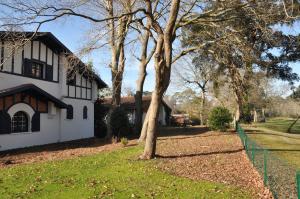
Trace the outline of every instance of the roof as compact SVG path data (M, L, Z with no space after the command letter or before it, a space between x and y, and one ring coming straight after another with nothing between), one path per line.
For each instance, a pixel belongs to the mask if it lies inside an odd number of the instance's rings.
M133 96L130 96L126 97L122 97L121 100L121 106L128 110L135 110L135 97ZM149 107L151 102L151 96L143 96L142 101L143 101L142 106L143 104L143 110L148 110ZM102 104L107 105L111 105L112 103L112 98L104 98ZM172 110L168 104L163 100L162 103L167 109L171 111Z
M32 40L36 40L41 41L48 47L53 51L57 53L62 53L70 55L75 55L62 43L50 32L36 32L38 33L32 32L18 32L0 31L0 39L3 40L15 40L13 41L20 40L25 38L29 38L33 37ZM86 66L84 72L88 71L86 69L88 69L90 74L88 75L92 75L93 80L96 81L99 88L103 88L107 87L107 85L95 72L90 69L89 70ZM85 65L78 57L74 56L77 60L76 65L77 68L78 66L79 71L83 71L82 68L87 65Z
M52 102L59 108L67 108L67 104L66 104L60 100L43 90L33 84L24 84L22 85L5 89L1 90L0 91L0 97L3 97L26 91L30 91L31 92L36 93L46 98Z

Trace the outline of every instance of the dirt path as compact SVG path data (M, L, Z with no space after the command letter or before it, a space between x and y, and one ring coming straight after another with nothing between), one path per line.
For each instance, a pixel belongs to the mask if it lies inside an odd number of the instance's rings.
M186 131L187 135L179 135L171 136L159 138L157 152L162 161L158 161L159 167L164 170L173 174L190 178L196 180L202 179L227 184L233 185L247 189L253 194L255 198L272 198L270 192L264 187L262 179L253 167L247 158L239 138L235 133L224 133L204 131L199 129L200 134L196 133L194 128L190 134L188 128ZM171 135L170 131L167 135Z

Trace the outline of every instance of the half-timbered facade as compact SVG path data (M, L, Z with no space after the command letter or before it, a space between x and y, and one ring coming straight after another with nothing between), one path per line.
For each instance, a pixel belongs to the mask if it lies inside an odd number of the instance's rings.
M31 38L21 46L16 45L14 37L9 33L5 32L1 32L0 37L0 62L0 151L37 145L94 137L94 102L97 98L98 89L107 85L94 73L90 70L79 60L74 64L70 64L69 56L73 53L50 33L38 33L34 38L30 32L24 33L25 38Z

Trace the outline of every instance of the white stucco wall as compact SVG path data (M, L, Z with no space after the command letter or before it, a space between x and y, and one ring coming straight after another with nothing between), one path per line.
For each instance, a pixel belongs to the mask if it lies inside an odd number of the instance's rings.
M86 100L66 98L67 94L66 76L67 66L66 58L63 56L57 56L55 53L53 59L54 72L53 76L55 81L58 79L57 70L60 69L59 74L59 82L52 82L25 77L19 75L4 73L0 72L0 90L17 86L24 84L34 84L67 104L72 104L74 111L74 116L73 120L66 120L66 109L60 109L50 104L49 107L49 113L41 113L40 127L40 132L31 132L8 134L0 135L0 151L12 149L59 142L92 137L94 136L94 102L97 98L97 86L96 82L93 82L92 87L92 100ZM15 55L14 73L21 74L22 59L21 55L22 53L18 51ZM30 131L32 113L28 109L28 105L24 104L14 108L12 112L19 111L23 111L29 114L30 126L29 124ZM24 58L31 58L31 47L29 42L24 48ZM46 46L41 42L41 50L40 61L46 61ZM33 44L35 48L33 48L33 58L38 59L38 54L36 50L39 47L38 42L34 41ZM11 72L11 60L9 60L5 63L4 72ZM52 65L52 51L48 48L47 64ZM87 105L88 111L88 118L83 120L83 107ZM58 65L58 57L60 58L59 63L59 68Z
M62 110L61 125L61 141L67 141L75 139L79 139L93 137L94 135L94 105L92 101L87 100L69 99L65 98L63 101L67 104L72 105L73 107L73 118L72 120L66 119L66 110ZM88 117L87 119L83 119L83 107L87 105L88 111Z
M33 111L27 104L20 103L11 107L7 112L12 116L16 112L20 111L24 111L29 117L29 132L6 134L0 135L0 151L18 148L22 148L31 146L42 145L52 143L59 142L60 138L60 129L59 125L60 111L55 115L51 115L51 116L47 113L41 113L40 118L41 116L40 131L38 132L31 132L31 122Z

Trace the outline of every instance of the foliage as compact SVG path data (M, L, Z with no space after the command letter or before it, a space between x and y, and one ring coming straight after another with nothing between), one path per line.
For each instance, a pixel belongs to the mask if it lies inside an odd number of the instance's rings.
M121 143L124 147L128 145L129 142L127 138L123 137L121 139Z
M194 125L200 125L200 121L199 117L192 116L190 119L191 124Z
M116 136L120 138L120 137L127 136L131 133L131 130L129 120L127 114L127 112L121 107L117 107L113 109L110 114L110 125L112 130L113 136Z
M102 138L106 136L107 130L107 126L105 120L105 118L109 110L109 108L104 106L101 104L102 102L101 100L97 100L95 103L94 108L94 128L95 136L98 137Z
M247 192L237 188L222 184L204 181L195 181L171 175L156 169L155 162L137 161L132 161L143 150L139 147L131 147L115 151L65 160L29 164L0 169L0 198L71 198L131 198L133 194L138 198L152 198L154 194L156 198L200 198L204 196L207 198L251 198Z
M251 112L253 109L253 105L248 103L248 104L243 105L243 111L242 109L243 113L242 116L241 121L245 123L251 123L253 120L253 116Z
M294 99L299 99L300 101L300 85L299 85L290 97Z
M227 108L223 107L214 107L210 113L209 117L208 122L209 127L213 130L217 130L224 131L229 128L229 125L231 121L232 123L232 118L231 114Z

